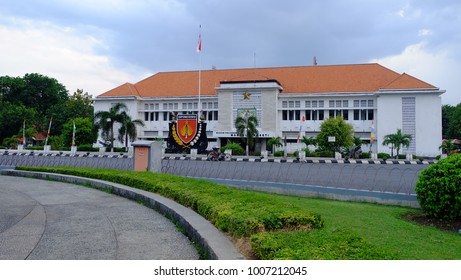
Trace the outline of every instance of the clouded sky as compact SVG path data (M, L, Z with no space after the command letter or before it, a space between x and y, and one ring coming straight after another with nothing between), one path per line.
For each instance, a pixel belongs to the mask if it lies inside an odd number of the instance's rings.
M71 93L80 88L95 96L126 82L134 83L160 71L197 70L200 64L196 50L200 24L202 37L202 69L211 69L214 65L217 69L311 65L315 55L319 65L346 64L377 62L399 73L405 72L447 91L442 98L443 104L455 105L461 102L461 0L321 0L317 1L291 0L62 0L0 0L0 76L22 76L27 73L39 73L55 78L67 87Z

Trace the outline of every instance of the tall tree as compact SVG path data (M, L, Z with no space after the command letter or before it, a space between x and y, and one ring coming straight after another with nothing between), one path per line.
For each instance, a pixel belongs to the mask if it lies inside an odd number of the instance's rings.
M110 142L111 151L113 152L114 146L114 127L115 123L122 123L123 119L123 115L122 112L124 112L129 108L123 103L116 103L107 111L99 111L95 113L95 117L96 125L102 132L101 134L103 139Z
M237 131L237 135L238 135L245 141L246 145L246 154L248 157L249 153L249 145L253 145L254 141L258 134L257 125L258 127L258 122L257 118L254 114L250 114L246 116L238 116L235 121L235 126Z
M354 132L353 128L351 124L346 123L342 117L338 117L334 118L329 118L324 121L320 126L320 131L317 137L317 142L320 150L333 151L339 152L343 148L348 148L354 144ZM329 137L335 137L335 141L330 143Z
M145 125L143 121L139 119L133 120L131 118L126 112L121 112L121 116L122 114L121 125L118 131L119 132L118 136L118 140L123 144L124 142L125 146L125 151L128 151L128 140L132 141L132 142L136 139L137 135L137 127L135 126L139 125L144 127Z
M411 135L407 134L402 134L401 128L396 130L398 131L394 134L389 134L384 136L382 144L385 146L390 144L391 146L391 157L393 157L393 152L394 148L396 151L396 155L398 158L399 154L399 151L403 145L403 147L409 147L411 143L412 137Z
M97 139L97 130L94 125L92 119L88 118L75 118L65 123L63 127L61 136L63 143L65 147L70 147L72 143L73 128L74 122L76 129L76 146L95 143Z

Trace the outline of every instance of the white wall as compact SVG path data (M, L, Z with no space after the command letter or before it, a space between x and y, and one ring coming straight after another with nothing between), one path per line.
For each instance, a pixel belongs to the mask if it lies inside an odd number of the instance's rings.
M435 156L440 154L439 148L442 138L441 111L441 97L436 93L402 93L398 94L381 94L377 99L378 108L376 122L376 141L379 152L391 153L389 147L382 145L383 137L388 134L392 134L396 133L397 129L402 129L402 97L415 97L416 106L415 110L416 118L416 129L415 133L416 141L416 155L421 156ZM407 149L402 149L400 153L405 153Z

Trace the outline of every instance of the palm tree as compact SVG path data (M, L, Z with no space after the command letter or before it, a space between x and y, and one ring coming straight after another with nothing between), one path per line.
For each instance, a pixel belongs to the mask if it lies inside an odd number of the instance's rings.
M275 153L275 147L279 147L283 146L281 137L280 136L276 136L274 137L273 137L267 141L267 145L271 147L273 153L274 151Z
M444 139L442 143L439 147L439 149L441 149L443 154L445 154L450 155L453 150L455 150L455 146L453 142L453 140L446 140Z
M122 123L123 119L123 113L129 108L123 103L116 103L107 111L99 111L95 113L95 119L96 123L95 124L98 128L102 130L102 135L103 139L109 140L111 144L111 152L113 152L114 146L114 123Z
M301 140L301 142L305 144L306 146L307 147L311 145L316 146L317 144L317 139L315 137L311 137L307 138L308 137L304 136L303 137Z
M242 116L238 116L235 121L235 126L237 131L237 135L241 136L245 141L246 143L246 154L248 157L249 151L249 145L252 145L254 141L258 134L257 125L258 125L258 121L255 115L251 114L252 115L244 117Z
M119 135L118 134L118 139L122 144L125 143L125 151L128 151L128 138L132 142L136 139L137 135L137 130L136 126L139 125L143 127L145 126L144 122L143 121L139 119L133 120L131 118L126 112L121 113L122 117L121 126L118 131Z
M402 134L401 129L397 129L397 133L393 134L389 134L384 136L383 145L387 145L391 144L391 157L393 157L393 150L396 149L397 157L398 157L401 146L405 147L409 147L412 139L412 136L408 134Z

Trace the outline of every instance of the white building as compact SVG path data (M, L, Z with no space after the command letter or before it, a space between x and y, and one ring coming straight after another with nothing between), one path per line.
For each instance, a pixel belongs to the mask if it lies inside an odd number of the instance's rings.
M403 133L412 135L413 139L410 147L401 152L425 156L434 156L438 154L442 138L441 129L441 95L444 91L407 74L399 74L378 64L357 64L353 65L313 66L269 68L261 68L201 71L200 88L200 97L198 96L199 82L199 71L169 72L160 72L135 84L126 83L96 97L95 102L95 111L108 110L114 103L121 102L127 104L132 119L141 119L145 121L146 127L139 127L138 135L139 139L168 138L170 112L197 112L202 109L206 115L208 139L215 145L224 144L228 139L237 138L234 121L239 113L248 110L256 113L259 123L259 148L264 149L268 138L279 136L296 146L298 135L310 137L317 134L323 120L330 117L341 116L354 127L355 135L366 141L370 140L372 125L375 130L375 143L371 146L374 152L390 152L389 147L381 145L384 135L396 133L397 129L402 129Z

